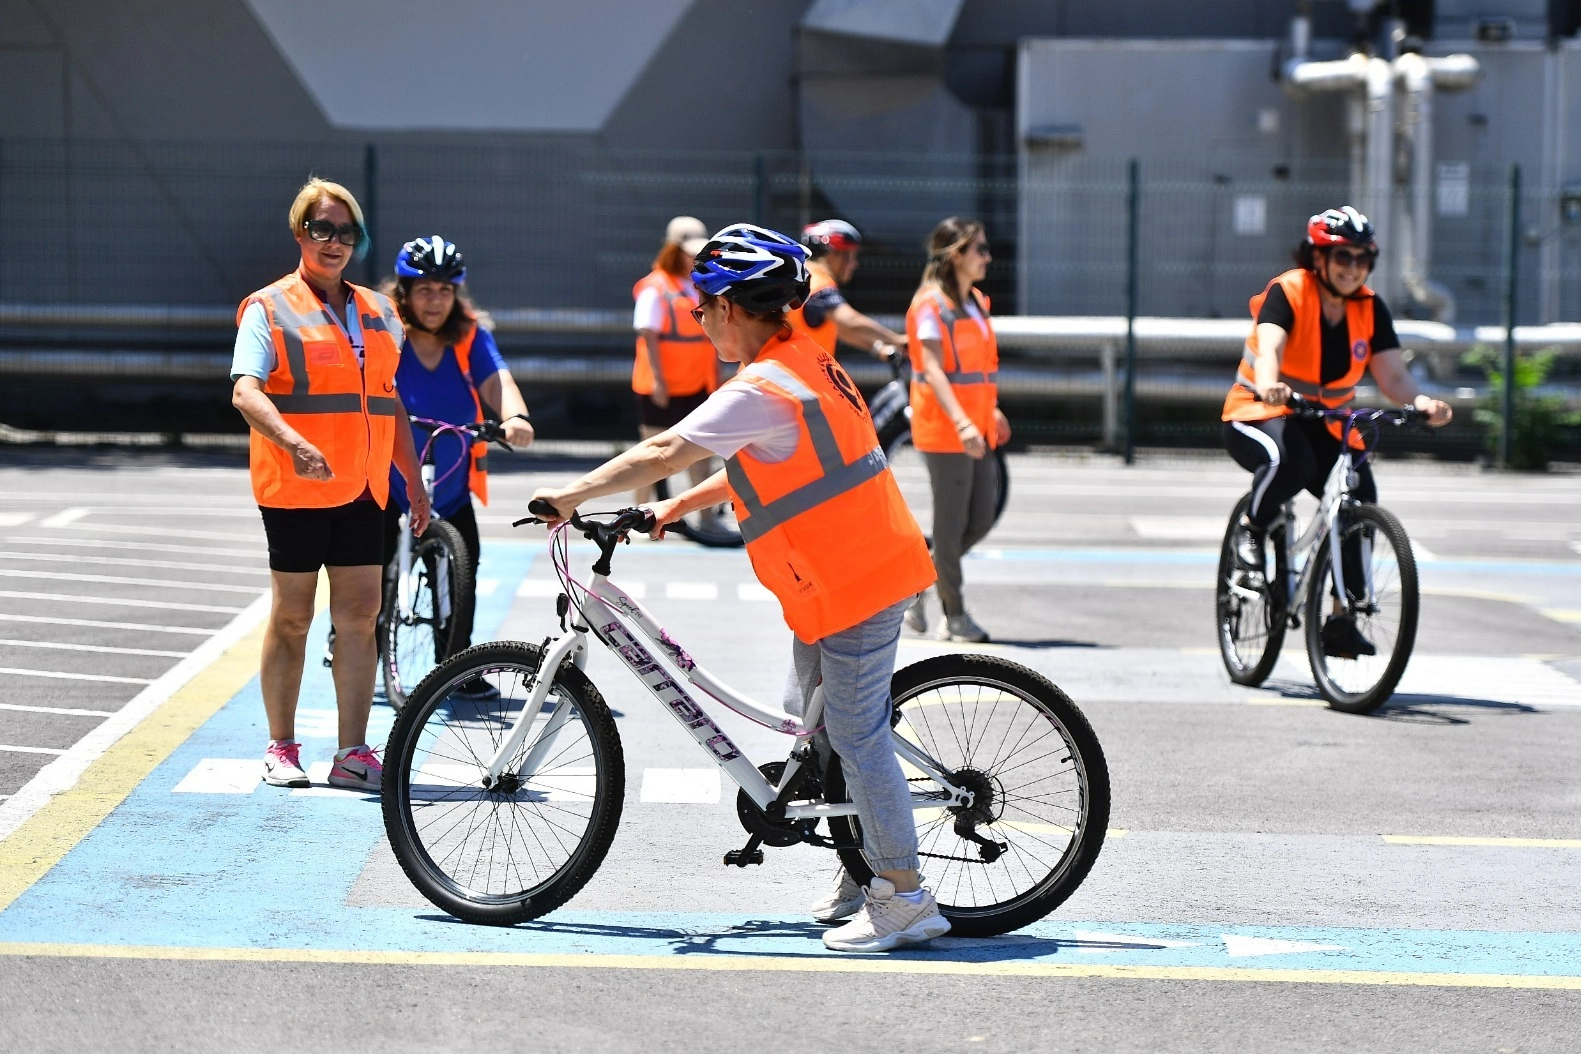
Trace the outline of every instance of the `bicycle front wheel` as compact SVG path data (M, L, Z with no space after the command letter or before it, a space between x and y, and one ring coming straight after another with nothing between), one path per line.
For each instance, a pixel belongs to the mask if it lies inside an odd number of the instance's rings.
M543 659L541 647L515 642L494 642L470 648L433 671L416 689L394 725L386 752L382 805L386 831L394 854L415 887L436 906L455 917L474 923L508 925L540 916L560 906L581 889L605 858L620 818L624 791L623 754L614 719L597 689L571 663L560 666L541 712L495 782L486 781L487 769L522 710ZM490 690L457 692L457 686L481 681Z
M386 699L395 710L403 709L412 690L435 666L452 656L460 642L457 627L471 622L474 602L474 584L469 551L459 531L450 523L434 517L421 537L412 541L410 572L405 587L406 614L402 613L403 586L393 565L386 569L383 600L381 607L380 664Z
M1283 529L1270 530L1264 544L1264 567L1258 571L1240 567L1235 553L1241 531L1240 522L1250 505L1250 494L1241 498L1231 515L1221 544L1215 590L1216 633L1223 663L1232 682L1253 687L1263 684L1277 661L1286 630L1283 588L1287 557Z
M1305 635L1310 664L1319 692L1332 708L1351 713L1369 713L1383 704L1393 693L1413 651L1419 608L1418 577L1412 549L1403 526L1389 511L1374 505L1358 505L1341 511L1338 526L1345 597L1341 600L1335 588L1330 547L1325 543L1318 555L1307 600ZM1348 620L1355 636L1344 625Z
M1005 934L1050 914L1076 890L1096 861L1105 839L1110 805L1109 776L1103 752L1085 716L1057 686L1033 670L994 656L955 654L934 657L896 671L892 681L895 731L943 767L951 781L974 792L972 806L915 810L921 868L956 936ZM874 873L861 849L861 822L854 817L837 817L829 822L843 864L856 880L866 885ZM825 788L828 801L849 800L837 758L828 766ZM902 759L902 768L913 791L939 790L935 782Z

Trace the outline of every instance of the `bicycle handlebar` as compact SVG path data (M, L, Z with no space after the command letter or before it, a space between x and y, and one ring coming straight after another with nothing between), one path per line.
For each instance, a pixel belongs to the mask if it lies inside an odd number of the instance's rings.
M1348 420L1360 424L1367 424L1387 421L1397 426L1426 424L1431 416L1426 412L1411 406L1403 406L1397 409L1385 408L1369 408L1353 409L1331 408L1292 393L1287 402L1295 416L1312 419L1331 419Z
M598 542L617 539L634 528L646 533L653 529L655 522L654 514L650 509L642 507L632 507L616 511L612 520L603 521L573 513L569 520L572 527L583 533L585 537ZM513 526L545 522L548 518L559 518L559 514L552 504L542 499L534 499L529 502L528 509L532 516L513 521Z

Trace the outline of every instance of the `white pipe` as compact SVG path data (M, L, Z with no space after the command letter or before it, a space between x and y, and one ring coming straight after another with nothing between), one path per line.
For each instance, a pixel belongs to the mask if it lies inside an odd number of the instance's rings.
M1404 53L1392 64L1400 79L1403 90L1401 133L1410 158L1409 207L1402 212L1398 226L1399 266L1400 281L1413 300L1429 311L1433 321L1452 322L1455 300L1447 288L1427 278L1431 257L1431 212L1433 148L1433 110L1434 76L1427 60L1418 54Z
M1390 63L1380 58L1367 59L1366 82L1366 155L1364 192L1359 202L1361 209L1369 218L1383 242L1393 235L1391 212L1394 126L1394 74ZM1375 271L1370 284L1388 300L1393 299L1393 284L1388 268L1382 267Z

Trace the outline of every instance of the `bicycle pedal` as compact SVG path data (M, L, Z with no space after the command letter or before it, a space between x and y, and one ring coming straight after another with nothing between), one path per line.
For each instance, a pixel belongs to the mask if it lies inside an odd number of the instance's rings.
M724 855L723 862L725 866L732 866L743 868L749 865L761 865L764 861L764 853L760 848L749 852L745 850L735 850L729 851Z

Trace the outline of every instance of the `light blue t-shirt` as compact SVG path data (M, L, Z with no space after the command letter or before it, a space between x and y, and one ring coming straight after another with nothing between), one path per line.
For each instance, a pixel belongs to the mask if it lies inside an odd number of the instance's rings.
M277 359L269 328L267 312L261 302L253 301L243 312L233 350L231 377L233 381L242 376L251 376L265 382L276 365ZM354 298L348 296L346 315L344 319L326 303L325 310L346 333L360 367L364 358L364 341L359 315ZM397 344L402 339L400 334L395 334Z

